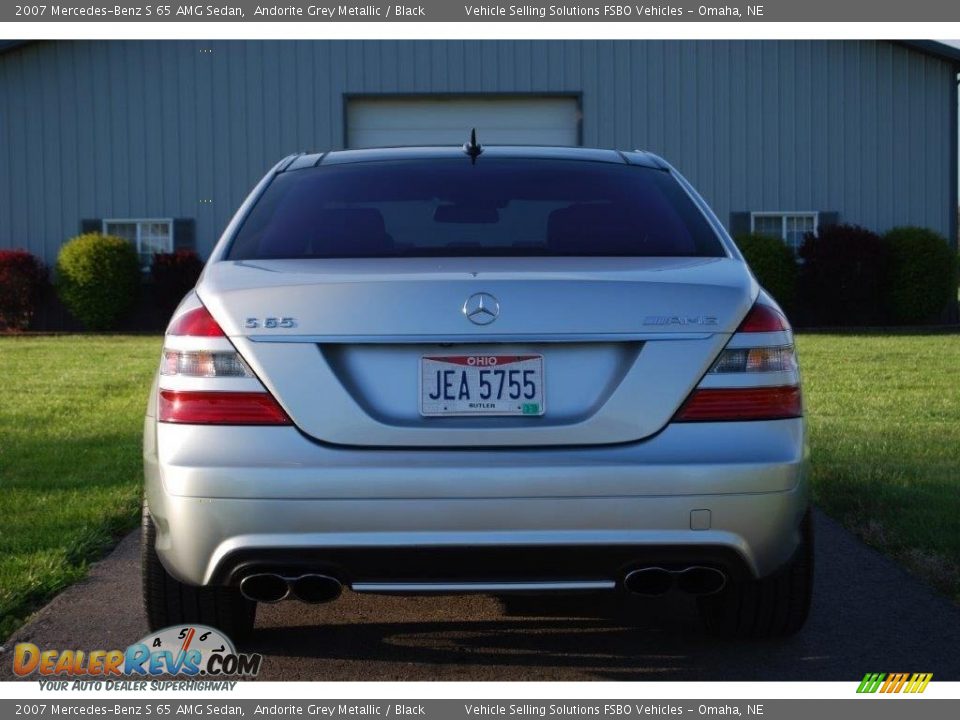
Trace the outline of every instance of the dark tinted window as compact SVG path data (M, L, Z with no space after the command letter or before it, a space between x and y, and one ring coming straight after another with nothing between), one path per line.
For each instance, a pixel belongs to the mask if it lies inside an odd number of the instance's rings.
M554 160L486 159L481 156L474 165L464 159L373 162L323 166L279 174L257 203L236 236L229 253L231 259L444 256L722 256L724 252L710 225L671 175L658 169L598 162Z

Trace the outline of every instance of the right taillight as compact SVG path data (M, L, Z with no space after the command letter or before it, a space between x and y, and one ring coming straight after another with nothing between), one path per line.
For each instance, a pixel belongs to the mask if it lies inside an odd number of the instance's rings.
M675 422L737 421L796 418L803 415L802 397L799 385L799 372L789 323L777 309L758 303L751 310L711 368L674 417Z
M793 418L802 416L802 405L800 389L796 386L780 386L776 387L711 389L697 388L678 413L675 420L681 422L767 420Z
M709 372L713 374L742 373L793 372L797 370L797 363L793 345L785 346L725 349Z
M737 330L738 333L774 332L787 331L791 329L786 317L775 308L758 303L754 305Z
M262 385L236 350L205 306L199 305L176 316L171 322L166 334L160 368L157 417L160 422L168 423L218 425L288 425L291 421L274 397Z

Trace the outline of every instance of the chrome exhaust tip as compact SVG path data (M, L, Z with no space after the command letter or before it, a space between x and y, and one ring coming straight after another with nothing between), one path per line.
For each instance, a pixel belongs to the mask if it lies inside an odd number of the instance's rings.
M240 591L243 596L252 601L270 603L276 603L286 598L290 592L290 588L286 580L278 575L267 573L261 573L245 577L240 584Z
M702 566L692 566L676 573L676 579L678 587L683 592L694 595L709 595L721 591L725 586L727 581L726 576L722 571L714 568Z
M290 587L294 596L307 603L324 603L336 600L342 592L342 585L338 579L329 576L314 574L308 574L289 580Z
M624 577L624 586L632 593L645 596L660 596L669 591L673 584L673 574L664 568L656 567L647 567L631 571Z
M719 592L726 586L727 580L726 576L722 571L715 568L703 566L690 566L685 568L669 570L661 567L646 567L633 570L625 576L623 583L627 590L635 594L647 596L658 596L667 593L675 583L678 589L685 593L698 596L709 595Z

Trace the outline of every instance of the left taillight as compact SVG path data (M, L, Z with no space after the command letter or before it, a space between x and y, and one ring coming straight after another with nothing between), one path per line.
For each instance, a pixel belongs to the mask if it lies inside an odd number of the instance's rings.
M225 337L225 333L204 305L200 305L177 316L172 320L166 332L167 336L196 337Z
M218 425L288 425L291 421L277 401L263 386L230 342L221 328L205 306L199 305L174 317L167 331L161 361L157 406L159 421L169 423Z
M287 425L291 421L270 394L266 392L241 392L177 391L160 389L158 398L159 418L161 422L192 424L239 425Z
M785 419L801 417L803 413L802 396L799 381L799 370L790 326L786 319L775 307L756 303L711 368L674 417L674 422L744 421Z

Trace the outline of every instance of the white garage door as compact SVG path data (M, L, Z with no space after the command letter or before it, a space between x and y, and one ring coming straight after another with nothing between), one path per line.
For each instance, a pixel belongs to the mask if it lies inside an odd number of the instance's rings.
M476 128L480 144L517 144L574 146L579 144L579 103L575 97L492 97L487 98L350 98L347 107L347 142L349 148L461 144L467 141L471 128Z

